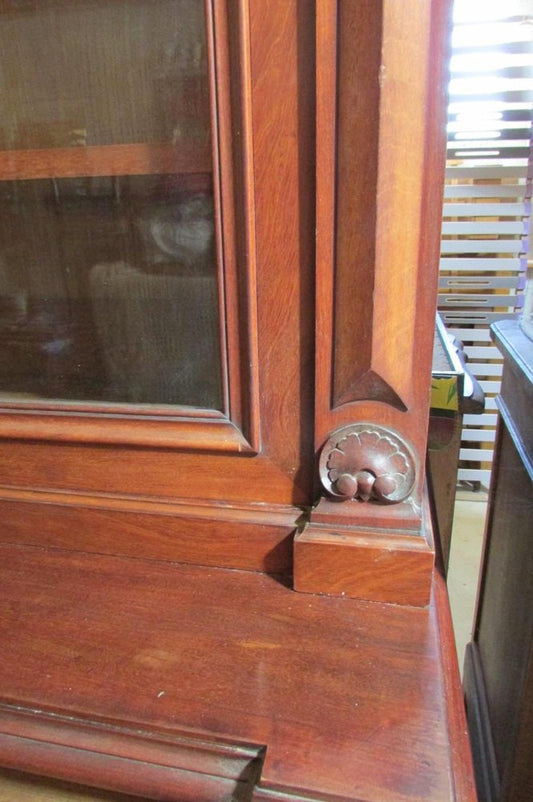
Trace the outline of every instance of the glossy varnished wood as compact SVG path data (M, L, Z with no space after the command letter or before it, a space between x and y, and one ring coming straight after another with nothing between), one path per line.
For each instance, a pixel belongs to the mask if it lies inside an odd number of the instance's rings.
M224 384L220 411L34 403L7 402L0 421L0 490L2 585L0 688L0 766L162 800L317 802L474 802L450 619L442 579L434 573L430 525L423 513L423 474L438 234L441 152L434 142L442 123L447 2L334 0L206 0L214 199ZM326 499L316 470L320 448L338 426L366 421L395 431L417 474L412 496L393 506L353 499L344 505ZM368 208L363 185L350 197L359 169L351 170L351 156L358 153L370 187ZM353 87L362 89L355 117ZM361 37L339 35L339 24ZM350 309L358 315L352 332Z
M444 156L443 135L446 46L450 4L421 2L407 10L402 2L345 3L323 0L317 4L317 243L316 411L315 440L318 449L334 429L352 422L367 420L393 428L411 444L419 458L424 458L427 426L427 391L431 366L431 338L419 339L420 331L432 325L437 272ZM349 192L350 171L337 171L335 143L344 152L370 148L369 137L374 143L374 155L367 158L377 164L377 183L370 185L365 201ZM358 59L359 38L339 34L341 21L359 25L359 14L368 34L382 39L381 58ZM370 303L364 304L364 327L357 321L349 326L350 297L355 311L360 286L374 288ZM362 94L355 106L349 95L352 84L341 70L361 72L360 80L355 81ZM341 314L343 334L330 345L335 322ZM349 227L342 218L361 215L367 222ZM417 495L421 497L424 476L421 470L417 479ZM373 109L372 113L363 114L360 106ZM335 108L341 117L335 129ZM339 241L334 249L336 227Z
M276 517L280 508L313 503L312 375L313 371L313 169L314 47L313 18L305 4L282 1L269 3L207 4L214 128L213 141L219 273L225 289L222 339L228 368L227 409L222 413L182 409L120 409L104 405L6 404L0 417L5 449L1 453L0 482L6 489L6 502L20 491L31 490L73 495L64 508L44 506L33 496L34 511L14 522L14 507L5 510L20 540L35 543L34 519L49 512L49 533L57 525L57 543L64 538L66 520L87 517L78 532L93 530L95 512L77 504L77 493L87 493L97 499L102 492L139 500L161 497L191 505L180 526L178 508L173 512L176 549L164 550L171 559L188 559L192 551L212 565L224 551L235 556L234 567L275 565L276 570L289 571L293 555L276 545L296 526L301 510L293 508L292 527L279 529L272 542L267 526L248 530L249 519L238 511L243 505L261 505ZM119 553L124 544L129 555L139 546L125 535L117 538L114 516L99 516L100 537ZM205 504L214 504L211 522L217 537L205 536ZM259 553L247 536L251 531L267 535ZM217 509L223 506L228 533L221 540ZM193 531L203 533L192 549L179 547ZM157 528L143 527L145 537L155 545ZM152 555L164 554L157 545ZM264 556L274 549L274 560Z
M384 506L358 500L321 499L307 529L295 538L295 584L301 591L347 592L369 599L393 599L396 590L395 571L412 579L401 586L403 603L425 604L430 594L431 535L422 515L432 337L427 336L433 324L440 235L440 212L443 186L446 49L452 4L419 2L414 13L411 4L386 0L377 3L322 0L317 4L317 114L315 448L320 449L348 425L368 423L369 432L380 426L381 436L405 443L405 452L413 455L415 482L408 499ZM404 533L420 538L409 547ZM386 572L377 568L380 559L388 566ZM368 50L363 44L365 37L372 43Z
M134 758L141 752L148 763L167 763L149 754L150 742L183 737L194 756L194 739L267 748L259 788L284 788L313 799L406 800L472 800L469 789L458 790L450 751L464 748L464 726L447 720L447 696L457 679L442 664L442 653L453 656L450 625L437 620L443 596L428 609L414 609L298 594L272 578L247 573L166 565L131 560L4 546L2 642L9 659L0 666L3 712L1 762L46 774L48 763L38 743L55 741L54 775L97 785L104 775L111 787L128 789L129 768L109 781L104 755L96 764L84 761L88 750ZM15 708L44 708L74 718L61 721L44 713L26 724L16 722ZM24 733L37 743L33 752L16 737ZM127 746L127 729L134 726L138 734ZM90 720L103 722L92 736ZM72 748L81 749L79 760L72 762ZM103 737L109 741L105 749L97 744ZM178 779L175 798L182 800Z
M389 536L371 531L366 534L360 534L349 529L344 531L341 527L330 528L313 525L296 535L294 547L294 585L297 590L310 593L320 593L416 606L428 605L431 589L431 574L434 561L434 552L425 539L397 531Z
M301 512L292 507L252 505L228 505L204 502L195 504L145 497L126 497L109 494L75 494L2 488L0 492L2 504L2 524L0 542L16 544L22 541L45 548L62 548L76 551L106 554L121 554L136 558L236 568L288 575L292 565L292 542Z
M375 282L377 192L380 132L380 70L382 59L383 3L370 0L366 2L338 3L337 21L338 77L337 124L332 126L337 140L337 151L335 160L336 226L331 232L335 240L334 361L332 404L336 407L372 393L372 381L377 385L379 378L372 371L372 338L367 315L372 310ZM322 102L334 103L336 92L329 92ZM326 41L334 43L334 37Z

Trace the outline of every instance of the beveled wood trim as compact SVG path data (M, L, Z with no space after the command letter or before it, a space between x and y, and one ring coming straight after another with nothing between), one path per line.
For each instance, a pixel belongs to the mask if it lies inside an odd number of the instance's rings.
M222 740L206 734L164 730L151 730L103 720L92 721L43 710L33 710L0 702L0 745L4 767L122 793L129 793L149 798L178 798L184 802L217 802L249 794L260 775L265 753L264 747Z
M227 343L227 401L231 418L241 427L256 450L260 449L259 366L257 338L257 281L253 136L250 49L250 17L249 0L240 0L236 3L205 0L209 12L208 41L216 57L213 61L217 69L211 73L211 95L218 100L221 125L215 135L217 139L217 155L220 165L219 246L224 262L224 273L220 272L219 283L223 287L226 299L225 316L226 324L220 341Z
M405 535L390 535L373 531L347 532L311 525L295 537L294 572L294 586L297 591L355 598L370 601L421 607L427 606L430 599L431 573L434 562L434 554L423 538Z
M0 435L5 438L29 440L45 440L61 442L115 444L201 450L219 452L256 453L241 431L230 421L218 417L190 419L168 416L144 416L123 414L55 411L39 409L8 409L0 407Z
M238 519L247 523L258 523L285 526L296 523L296 519L302 514L300 509L289 505L280 505L248 502L231 503L220 500L209 501L205 500L179 500L153 496L129 495L108 492L88 493L81 491L61 491L44 488L30 488L11 486L0 486L0 500L54 504L84 508L95 508L103 510L159 514L163 515L196 517L206 519L216 516L221 521L234 521Z
M355 3L339 0L337 8L338 65L332 95L337 98L335 187L333 349L331 408L364 398L378 398L394 405L398 403L397 396L376 371L373 357L374 339L368 336L368 319L374 304L374 298L379 289L376 285L376 229L377 225L380 128L381 72L383 18L382 0L359 0Z
M320 793L320 795L316 795L306 790L285 788L261 783L260 785L255 787L252 796L252 802L346 802L346 797L340 797L334 794ZM365 802L359 798L351 797L350 802Z
M260 451L259 366L257 339L257 285L254 166L252 154L253 134L251 83L249 0L240 0L237 4L221 0L204 0L206 9L212 112L212 118L219 123L212 130L215 183L218 271L220 294L220 319L224 322L221 331L221 357L225 363L224 386L226 409L229 418L244 434L254 454Z
M299 508L272 504L177 501L167 499L104 493L63 492L46 489L28 489L16 487L0 487L1 543L24 544L31 546L191 564L222 567L288 576L292 568L292 540L302 514Z
M238 505L256 502L267 505L304 505L308 503L305 495L289 476L267 455L232 451L214 450L209 453L193 448L186 450L166 447L148 448L126 445L116 448L83 442L5 439L0 450L0 486L8 487L76 492L98 495L104 490L108 493L131 497L153 497L197 503Z
M55 179L100 176L142 175L157 174L209 174L212 169L211 159L208 147L149 143L134 143L129 144L86 146L60 148L13 150L0 151L0 181L39 179Z
M407 504L396 504L394 510L396 517L393 529L387 514L390 508L356 501L337 503L323 498L311 513L309 523L296 534L294 541L294 586L296 591L419 607L426 607L430 601L435 558L434 542L428 494L425 490L422 511L413 511Z
M331 406L332 387L333 353L334 268L335 254L335 169L337 124L336 120L337 110L337 0L318 0L316 7L316 184L316 333L315 340L316 358L315 393L317 401L317 416L327 414Z

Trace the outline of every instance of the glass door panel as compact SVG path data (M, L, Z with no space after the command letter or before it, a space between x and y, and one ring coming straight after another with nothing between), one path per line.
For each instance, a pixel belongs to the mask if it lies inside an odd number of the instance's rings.
M80 0L76 2L13 0L0 6L0 108L0 400L15 402L166 405L222 410L224 405L211 147L209 80L204 3L193 0Z

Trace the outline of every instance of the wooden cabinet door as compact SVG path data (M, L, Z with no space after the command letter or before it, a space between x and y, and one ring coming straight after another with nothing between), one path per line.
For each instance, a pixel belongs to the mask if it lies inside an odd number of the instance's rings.
M0 171L4 223L1 234L3 319L0 346L2 464L0 468L6 537L43 545L286 572L292 560L290 537L302 509L313 501L312 389L313 381L313 132L314 16L310 5L207 2L180 0L64 3L48 0L42 3L7 4L0 16L0 31L7 55L5 109Z
M283 0L193 3L183 0L64 3L7 3L0 16L0 32L7 53L0 175L4 222L0 235L2 316L0 335L0 495L5 524L2 537L30 544L283 573L291 572L296 529L296 588L418 604L428 603L432 561L423 489L442 165L444 31L448 4L405 0L301 3ZM385 551L393 557L390 572L372 572L372 563Z

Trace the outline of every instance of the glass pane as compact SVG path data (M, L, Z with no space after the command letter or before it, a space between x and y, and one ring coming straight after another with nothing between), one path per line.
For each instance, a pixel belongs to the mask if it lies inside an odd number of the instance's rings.
M55 0L13 0L0 6L0 45L3 55L0 71L1 144L0 167L0 398L15 400L48 399L71 401L182 405L222 409L219 302L216 265L210 143L210 123L204 4L195 0L82 0L74 3Z
M209 137L204 4L201 0L27 0L9 0L1 3L1 49L0 76L3 108L0 146L4 149L44 148L145 142L150 143L175 142L180 139L207 144Z

